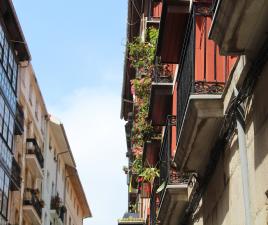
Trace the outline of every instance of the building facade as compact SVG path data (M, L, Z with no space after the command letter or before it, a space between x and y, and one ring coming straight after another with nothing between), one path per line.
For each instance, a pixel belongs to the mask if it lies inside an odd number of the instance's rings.
M1 128L0 134L0 224L25 225L57 224L82 225L84 218L91 217L91 214L83 188L80 181L64 129L62 124L52 120L48 112L31 63L31 57L24 37L12 2L8 0L2 0L0 4L0 121ZM65 152L68 151L69 158L66 156L61 156L61 152Z
M268 210L267 206L268 188L265 176L267 169L266 121L267 109L265 100L267 80L267 43L265 19L268 13L266 1L245 1L234 4L229 0L207 1L167 1L129 1L127 33L128 40L125 61L121 115L126 121L126 130L129 164L124 170L128 176L129 196L128 211L135 213L147 224L187 225L192 224L218 225L229 224L247 224L255 225L268 224ZM148 5L150 12L155 13L157 5L161 11L158 25L149 22ZM157 29L157 41L151 41L150 26ZM143 60L149 56L145 50L149 46L153 46L150 50L153 54L152 60Z

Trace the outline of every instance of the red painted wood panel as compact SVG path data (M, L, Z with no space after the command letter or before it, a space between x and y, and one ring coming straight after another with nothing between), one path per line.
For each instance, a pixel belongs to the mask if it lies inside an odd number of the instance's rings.
M162 7L162 2L153 2L152 7L152 17L155 18L159 18L161 17Z
M195 30L196 34L195 47L195 81L218 82L225 82L226 78L226 61L225 57L219 54L219 50L214 41L208 39L208 34L212 22L212 18L207 16L196 16L196 21Z

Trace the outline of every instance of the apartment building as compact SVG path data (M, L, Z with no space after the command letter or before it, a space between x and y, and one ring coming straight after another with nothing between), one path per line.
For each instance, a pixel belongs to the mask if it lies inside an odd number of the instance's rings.
M63 125L51 120L51 116L49 115L31 63L31 57L14 9L12 2L9 0L2 0L0 4L0 121L1 128L0 145L0 224L25 225L58 224L68 224L72 225L83 224L83 218L92 217L83 188L77 171L63 126ZM62 151L69 151L69 158L60 155Z
M160 1L144 1L143 4L136 1L129 1L128 20L128 47L126 52L122 99L121 117L126 120L126 132L129 162L129 167L124 169L129 178L129 212L135 212L143 220L143 224L204 224L209 225L236 224L268 224L267 191L268 185L264 177L267 172L267 125L266 121L267 111L266 102L262 96L266 96L267 42L265 19L268 13L266 1L240 1L235 3L227 0L209 1L178 1L166 0L161 2L161 13L157 41L149 42L150 30L143 31L146 14L145 5L160 4ZM152 62L145 61L146 51L141 50L152 44L154 56ZM149 110L141 117L145 105ZM135 224L135 220L128 219L129 224ZM137 41L136 37L141 37L142 43ZM146 179L150 175L152 179Z
M12 3L9 1L0 1L0 59L1 63L0 70L1 83L0 88L0 115L1 132L0 143L1 158L0 169L0 216L1 224L14 223L19 223L19 208L10 210L16 198L20 195L19 191L21 186L20 181L20 168L17 162L18 159L15 154L16 150L15 144L17 136L23 132L23 125L19 116L21 111L17 103L18 71L19 65L21 62L30 60L30 54L14 10Z
M47 145L45 169L44 172L45 174L43 198L45 202L43 217L44 225L64 225L62 224L71 225L82 225L84 219L92 216L78 173L76 169L76 165L70 147L63 124L56 118L50 115L48 119L47 140Z

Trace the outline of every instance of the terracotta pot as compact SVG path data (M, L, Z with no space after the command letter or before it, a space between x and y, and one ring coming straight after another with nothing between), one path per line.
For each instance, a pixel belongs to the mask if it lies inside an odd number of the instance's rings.
M141 198L150 198L151 192L151 183L147 182L143 182L141 186Z

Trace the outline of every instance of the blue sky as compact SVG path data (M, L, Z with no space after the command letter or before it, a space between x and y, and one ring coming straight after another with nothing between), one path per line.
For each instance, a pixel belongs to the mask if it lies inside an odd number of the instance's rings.
M121 217L127 208L127 194L126 179L122 171L122 166L126 164L125 153L126 149L124 133L124 123L119 119L125 37L127 9L127 0L107 1L75 0L77 1L51 0L42 1L30 0L25 1L13 0L20 22L32 56L32 63L49 112L60 118L64 124L78 167L94 218L86 220L85 224L103 225L108 224L117 224L117 218Z

